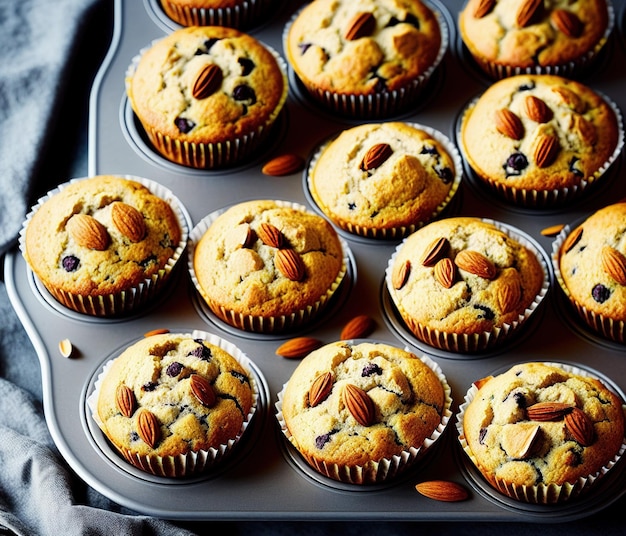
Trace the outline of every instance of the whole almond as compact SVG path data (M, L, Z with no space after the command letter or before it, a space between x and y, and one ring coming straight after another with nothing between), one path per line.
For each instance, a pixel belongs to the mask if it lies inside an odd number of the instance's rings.
M393 150L389 144L385 143L379 143L369 148L365 155L359 168L365 171L378 168L393 154Z
M348 340L364 338L370 335L374 330L376 326L375 320L367 315L360 315L356 316L346 323L341 332L340 337L341 340Z
M150 411L142 408L137 415L137 431L141 439L152 448L154 448L161 438L160 424L156 416Z
M563 224L557 224L543 228L540 232L542 236L546 236L550 237L558 235L563 229L566 226Z
M285 358L291 358L295 359L304 357L314 350L322 346L323 342L317 339L310 337L302 336L290 339L282 344L277 348L275 353Z
M595 429L593 423L585 413L585 412L578 408L573 408L571 412L565 415L565 425L572 436L577 442L583 446L590 446L595 441Z
M583 24L576 14L564 9L555 9L550 16L550 20L553 26L567 36L571 38L577 38L582 34L583 28Z
M156 335L169 333L171 331L167 328L156 328L154 329L144 333L144 337L150 337Z
M450 502L455 502L462 501L468 498L469 495L467 489L462 485L453 481L439 480L432 480L418 483L415 487L418 492L428 498L439 501Z
M502 313L507 313L514 310L518 304L521 298L521 287L519 278L511 278L502 284L499 288L499 292L497 296L499 305Z
M329 371L316 377L311 386L308 393L310 407L315 407L326 399L332 390L333 382L333 374Z
M265 244L269 246L277 248L281 248L284 244L284 235L278 228L273 225L269 223L262 223L257 230L257 235L260 240Z
M67 222L66 227L69 234L80 246L95 250L102 251L106 250L110 242L110 238L107 230L104 225L93 217L89 215L79 213L72 216Z
M407 280L410 274L411 268L411 264L409 260L404 261L406 262L396 264L393 269L392 276L392 285L394 289L399 290L405 285Z
M434 268L434 276L439 283L445 288L449 289L453 286L456 278L456 267L452 260L446 257L438 261Z
M534 158L536 165L541 168L547 167L553 163L560 150L560 146L558 138L555 135L543 134L539 138L535 147Z
M223 73L219 66L212 64L207 64L199 73L192 87L192 94L195 99L205 99L217 91L221 85L223 80Z
M552 112L546 103L541 99L532 95L528 95L524 100L524 110L527 116L532 120L538 123L545 123L551 119L553 115Z
M277 156L264 164L261 170L263 174L270 176L283 176L292 174L302 170L304 166L304 159L298 155L290 153Z
M561 247L563 252L567 253L573 249L573 248L579 241L582 237L583 231L583 226L579 226L571 231L564 240Z
M360 12L353 17L348 25L344 35L345 39L349 41L372 35L376 28L376 20L373 14L369 12Z
M275 260L275 264L277 268L284 276L293 281L302 281L306 273L306 268L302 259L298 253L291 249L280 249L276 251Z
M450 245L448 239L444 237L440 237L432 242L426 249L422 257L421 262L422 265L428 267L433 266L444 256L448 253Z
M506 428L507 433L502 436L501 441L502 446L508 456L514 459L526 459L531 455L534 444L540 432L540 425L526 425L520 423L513 427Z
M491 280L495 278L497 271L495 265L487 258L482 254L476 251L470 250L462 250L455 257L454 262L460 269L483 278Z
M527 26L530 22L539 7L543 2L543 0L524 0L521 4L516 14L516 23L518 27L522 28Z
M115 399L117 407L120 411L125 417L130 418L133 414L135 410L136 402L135 396L132 390L127 386L121 383L116 390Z
M473 13L473 18L481 18L485 16L492 11L495 4L495 0L479 0L476 4Z
M111 215L113 223L118 230L132 242L136 243L141 241L146 236L146 227L143 215L134 207L128 204L121 202L114 202L111 208Z
M189 378L190 387L193 394L201 404L207 407L211 407L215 405L217 398L212 386L206 378L198 374L192 374Z
M542 422L561 420L566 414L572 411L573 407L569 404L558 402L539 402L525 408L527 416L530 420Z
M601 253L602 266L605 271L614 281L623 286L626 285L626 257L621 252L614 248L609 246L604 246Z
M581 115L577 114L573 116L573 127L580 137L583 142L592 146L596 144L598 139L598 136L596 128L593 124Z
M495 126L498 132L514 140L520 140L524 135L524 128L520 118L512 111L506 108L503 108L496 111L495 116Z
M376 414L374 402L365 391L354 385L350 384L345 384L342 390L342 399L349 412L359 424L367 427L374 423Z

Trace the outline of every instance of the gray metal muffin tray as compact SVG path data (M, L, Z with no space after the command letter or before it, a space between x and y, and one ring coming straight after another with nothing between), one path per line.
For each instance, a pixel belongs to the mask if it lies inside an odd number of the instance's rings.
M114 319L96 319L68 311L57 305L38 284L18 251L11 252L5 260L5 278L11 300L35 348L41 363L46 419L56 445L73 470L92 487L118 503L148 515L179 520L300 520L511 521L559 522L581 518L598 511L620 498L626 492L626 471L624 459L597 483L592 493L562 505L530 505L509 499L492 490L470 465L458 445L454 416L441 439L417 466L398 479L383 485L359 486L334 482L313 472L286 443L277 426L274 406L278 393L299 361L276 356L277 347L292 336L305 334L330 342L338 339L343 325L356 314L369 314L378 324L370 339L399 345L431 357L440 365L452 389L454 414L472 381L525 361L555 361L573 364L598 374L621 395L626 387L626 347L594 336L572 315L554 282L543 304L520 335L510 343L488 354L462 355L435 350L417 341L397 318L384 286L385 267L398 242L368 240L341 233L350 250L349 280L324 316L308 329L278 336L246 333L224 325L199 300L183 262L162 297L136 315ZM186 332L196 329L211 332L236 344L252 360L260 387L260 406L248 436L238 445L234 456L218 470L192 479L175 480L151 476L129 466L115 454L93 422L85 400L102 365L125 347L157 327ZM124 74L132 59L145 45L179 27L164 15L157 0L115 2L114 39L94 85L90 102L89 174L139 175L168 186L184 203L194 224L211 212L247 199L270 198L299 202L314 208L302 173L274 178L261 174L261 166L272 156L291 151L307 159L321 141L357 123L320 110L301 90L290 72L290 97L269 142L249 164L223 171L202 171L184 168L156 156L140 130L125 96ZM549 262L553 238L541 236L541 230L552 225L577 221L596 209L625 196L623 153L604 180L582 200L563 208L535 210L517 208L501 202L474 182L468 171L449 215L469 215L489 218L515 226L536 242ZM454 141L460 109L489 85L489 81L477 71L460 42L455 22L463 0L431 0L449 26L451 46L414 110L396 119L420 123L438 129ZM616 27L595 68L579 79L613 99L623 111L626 107L624 21L626 10L622 2L616 2ZM301 3L282 1L272 15L250 33L282 54L282 29ZM432 479L450 479L464 484L471 494L467 501L450 503L433 501L415 492L415 483ZM58 344L68 337L76 350L70 359L61 356Z

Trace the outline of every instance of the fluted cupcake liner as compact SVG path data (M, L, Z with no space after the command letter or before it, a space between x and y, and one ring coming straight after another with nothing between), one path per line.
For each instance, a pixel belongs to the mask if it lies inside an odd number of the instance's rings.
M158 294L165 285L183 253L187 244L190 218L182 202L166 187L154 181L141 177L130 175L119 175L120 178L140 183L149 189L151 193L167 202L173 210L181 229L181 238L172 256L163 268L134 287L126 289L117 293L101 295L84 295L70 292L59 289L40 281L50 295L63 306L80 313L98 317L110 317L130 313L137 310L150 301ZM46 201L61 191L68 185L78 181L89 179L89 177L75 178L58 186L40 198L27 215L19 235L19 246L22 253L26 257L25 235L28 224L35 213Z
M514 499L531 504L553 504L566 502L586 492L620 460L626 450L626 437L617 454L610 460L596 473L579 478L574 482L559 484L552 483L548 484L541 483L535 486L518 485L495 478L490 478L486 475L482 475L489 484L499 492ZM478 461L471 450L466 440L463 425L465 410L478 392L477 386L474 382L469 388L464 397L464 402L460 404L456 422L459 443L470 462L480 470ZM552 366L560 367L567 372L578 375L596 377L587 371L574 366L560 363L545 363ZM626 411L626 404L623 404L623 411Z
M286 386L277 394L276 409L276 419L285 438L314 470L326 477L345 483L361 485L368 484L381 484L399 475L411 467L425 455L427 451L433 447L444 432L452 415L451 410L452 401L451 394L451 389L439 365L427 356L421 356L421 360L433 370L443 385L445 396L444 406L440 423L430 436L424 440L422 445L412 446L392 457L375 460L363 465L349 465L330 463L299 451L297 442L290 432L285 422L282 411L283 394Z
M167 0L160 0L160 5L167 16L177 23L183 26L225 26L243 30L251 27L266 16L268 9L272 7L274 0L243 0L236 5L210 8L194 7Z
M255 415L259 396L257 384L253 376L249 374L250 384L252 391L252 406L250 411L243 421L241 428L237 436L227 442L205 450L189 451L176 456L141 455L128 449L111 444L112 448L122 456L127 462L144 471L158 476L178 478L196 475L215 467L226 459L243 436ZM247 355L232 343L213 334L199 330L195 330L188 335L195 339L202 339L220 348L230 354L245 369L249 372L250 368L250 361ZM87 398L87 404L91 412L91 417L99 428L103 428L103 424L97 413L97 405L100 387L105 376L115 360L111 359L104 364L94 384L94 388Z

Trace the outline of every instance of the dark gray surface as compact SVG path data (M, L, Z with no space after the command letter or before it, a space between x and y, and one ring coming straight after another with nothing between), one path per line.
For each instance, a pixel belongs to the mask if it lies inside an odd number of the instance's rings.
M54 183L53 177L66 177L88 175L86 106L88 90L95 70L99 64L98 55L92 51L102 51L107 32L102 30L102 22L107 20L107 9L103 7L96 22L92 21L93 28L98 31L86 32L84 50L89 52L81 55L73 65L71 76L78 82L65 100L62 116L72 118L71 122L59 122L54 127L55 136L51 136L48 164L43 166L48 173L41 174ZM404 523L400 522L387 523L382 521L359 523L355 521L322 523L302 522L258 522L230 523L216 522L183 524L202 533L210 529L228 533L289 534L297 532L304 534L324 534L339 531L349 534L411 534L417 531L433 532L440 534L499 534L505 531L515 534L526 534L537 529L537 523L485 523L473 520L469 522L461 520L453 523L437 522ZM32 345L8 305L3 285L0 297L6 320L2 330L2 358L0 362L0 375L26 388L40 400L42 396L40 367ZM625 504L624 498L600 513L566 525L568 532L586 534L618 534L624 525L618 520ZM552 534L561 533L564 527L541 523L541 533ZM54 141L62 139L64 134L77 141L69 152L65 141L60 149ZM89 502L108 504L105 499L88 490ZM48 187L43 179L41 183L44 192ZM77 480L77 490L83 486ZM13 358L20 354L19 362Z

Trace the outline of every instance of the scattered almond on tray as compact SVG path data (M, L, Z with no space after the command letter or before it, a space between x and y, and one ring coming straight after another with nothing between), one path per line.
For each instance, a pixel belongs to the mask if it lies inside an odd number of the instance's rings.
M466 488L462 485L452 481L440 480L433 480L419 483L415 486L416 490L421 494L433 500L448 502L453 502L462 501L468 498L469 494Z

